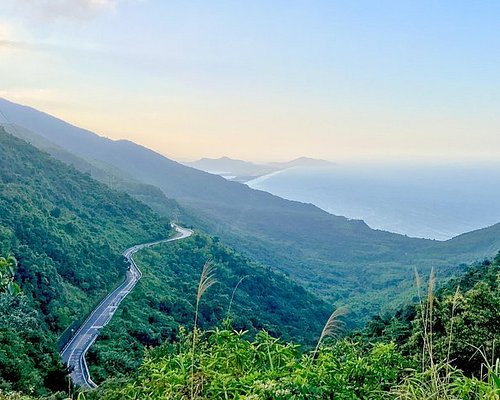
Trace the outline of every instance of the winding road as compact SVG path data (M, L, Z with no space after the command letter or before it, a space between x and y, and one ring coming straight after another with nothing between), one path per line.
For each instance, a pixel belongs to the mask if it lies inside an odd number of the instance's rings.
M98 386L91 379L85 357L88 350L98 337L100 331L110 320L116 311L122 300L127 296L142 277L142 273L133 259L133 255L141 249L165 242L169 242L183 239L191 236L193 232L188 229L173 225L177 233L171 238L154 242L136 245L126 250L123 255L128 261L130 266L126 273L126 277L123 283L109 294L92 312L66 345L61 352L61 356L64 363L71 371L70 375L73 383L83 388L91 389Z

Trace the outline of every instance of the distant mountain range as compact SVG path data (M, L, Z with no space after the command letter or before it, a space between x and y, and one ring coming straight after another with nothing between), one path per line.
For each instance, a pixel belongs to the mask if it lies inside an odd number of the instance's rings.
M350 320L360 323L367 317L379 311L382 306L400 304L402 299L412 293L414 267L428 272L433 266L440 276L458 273L455 265L471 262L495 255L500 248L500 224L465 234L444 242L410 238L406 236L372 229L362 221L332 215L313 205L283 199L265 192L254 190L245 185L177 163L149 149L126 140L114 141L77 127L37 110L0 99L0 109L7 119L4 123L9 131L114 188L123 190L152 207L155 211L200 229L219 238L252 258L287 274L293 279L330 302L349 303L352 314Z
M203 158L196 161L183 163L184 164L209 173L223 176L227 179L243 183L249 181L258 177L293 167L327 167L336 165L329 161L322 160L305 157L301 157L287 162L274 162L263 164L259 164L242 160L232 159L225 156L217 159L209 158Z

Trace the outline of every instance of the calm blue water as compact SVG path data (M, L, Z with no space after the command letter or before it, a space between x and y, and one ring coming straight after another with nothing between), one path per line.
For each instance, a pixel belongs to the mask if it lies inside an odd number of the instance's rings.
M462 233L492 225L500 221L500 162L496 164L474 165L440 165L436 166L382 165L342 165L326 168L293 168L272 175L259 178L248 183L250 187L266 191L288 199L311 203L333 214L340 215L355 219L362 219L373 228L385 230L414 236L444 240Z

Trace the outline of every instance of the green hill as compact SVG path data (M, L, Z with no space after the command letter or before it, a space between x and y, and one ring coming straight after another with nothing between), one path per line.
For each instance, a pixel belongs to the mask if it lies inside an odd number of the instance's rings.
M500 326L500 256L493 261L470 267L462 277L447 283L443 289L435 293L432 285L420 288L421 300L409 309L404 309L386 320L376 319L360 334L336 340L326 335L314 352L294 344L282 342L263 331L253 339L227 326L197 335L196 341L191 335L182 335L175 344L167 344L148 352L138 373L118 381L110 380L87 396L91 399L183 399L187 398L208 399L336 399L413 400L428 399L469 400L498 399L500 395L500 361L497 348ZM333 323L329 327L339 327Z
M33 109L0 99L0 108L10 122L29 130L46 140L109 174L104 178L100 177L101 172L95 172L95 177L113 186L115 181L122 181L117 187L144 201L160 213L175 214L177 219L218 237L244 254L286 274L329 302L348 303L352 313L352 320L361 323L371 315L389 307L396 307L411 291L413 268L428 271L432 265L442 277L460 273L456 265L473 262L495 254L500 248L500 225L469 233L445 242L409 238L405 236L371 229L362 221L351 220L329 214L312 205L289 201L235 182L181 165L153 151L128 141L114 141L100 136Z
M68 326L86 316L102 297L123 279L126 267L121 252L131 245L167 237L172 233L168 219L160 217L150 208L127 194L112 189L0 129L0 248L0 260L14 258L18 264L7 267L5 274L0 268L0 283L10 282L12 277L21 290L17 295L9 284L0 290L0 389L30 391L41 394L66 388L63 369L59 362L56 344L58 338ZM228 291L242 275L258 276L257 283L249 278L235 297L234 310L246 310L247 319L240 323L247 329L270 328L280 322L280 334L300 340L308 332L317 332L326 313L325 304L286 279L271 272L219 244L210 245L212 239L200 235L182 245L178 253L175 246L165 248L177 263L168 266L176 270L168 272L164 263L158 264L158 257L140 263L146 273L138 301L128 300L126 313L134 317L148 315L135 330L120 330L120 335L106 340L108 346L119 346L119 341L131 341L140 346L157 344L175 335L180 323L188 323L193 299L177 289L192 284L198 268L210 256L220 267L220 295L217 299L221 309L227 307ZM308 318L294 319L291 313L296 309L308 314ZM203 326L210 326L216 320L209 316L201 318ZM171 307L185 310L180 313L172 312ZM239 302L245 292L245 302ZM157 254L152 250L146 254ZM183 254L181 263L178 255Z
M2 349L12 356L0 360L0 386L22 388L32 387L43 391L43 387L58 388L65 385L61 377L56 345L57 336L73 322L84 317L97 302L114 286L123 279L125 267L121 254L122 250L134 243L162 238L170 235L169 221L160 218L147 207L125 194L117 192L56 160L0 129L0 240L0 257L14 256L17 261L15 280L22 289L22 295L17 299L2 298L2 341ZM17 319L19 315L26 315L20 326ZM59 380L50 377L58 371Z
M204 234L197 233L187 240L162 245L140 253L136 258L144 275L134 291L124 302L121 308L89 353L88 360L93 378L97 383L110 376L120 376L135 371L141 364L145 348L167 342L176 342L182 335L183 327L190 328L193 322L195 294L203 262L208 259L215 268L216 284L205 294L200 310L199 326L207 330L219 325L228 317L235 328L248 331L250 337L263 328L277 337L311 346L319 334L331 308L291 281L259 265Z

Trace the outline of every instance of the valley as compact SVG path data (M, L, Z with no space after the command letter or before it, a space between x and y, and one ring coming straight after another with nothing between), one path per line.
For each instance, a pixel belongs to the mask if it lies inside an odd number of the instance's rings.
M415 268L426 274L433 266L440 277L445 278L458 272L457 265L473 262L494 255L500 246L499 224L458 236L443 242L415 238L371 228L363 221L330 214L313 205L288 200L182 165L148 149L128 141L114 141L76 127L37 110L2 100L0 105L4 115L14 127L10 131L24 137L63 161L118 189L123 190L152 207L157 212L187 225L191 225L219 238L247 256L285 274L331 304L350 304L353 324L362 325L371 314L397 306L412 288L413 282L412 276Z
M0 400L500 400L500 103L499 88L500 2L296 1L0 0Z
M6 126L16 137L2 130L0 136L3 158L0 164L1 188L1 261L12 255L16 266L11 279L19 286L21 302L0 293L6 318L30 314L36 330L16 329L12 322L3 322L10 338L9 350L18 343L18 349L8 364L0 358L0 366L6 371L19 368L22 359L31 360L16 375L0 383L0 388L23 391L32 386L39 397L64 389L67 363L73 384L105 398L119 393L112 383L114 379L129 379L151 357L148 349L175 346L186 340L186 327L191 327L193 311L199 316L197 329L219 335L218 327L244 333L253 344L276 337L283 341L300 343L305 355L312 349L331 308L349 305L344 319L345 334L354 335L364 325L370 327L380 319L392 327L394 319L385 320L400 307L412 307L416 299L413 273L438 275L441 282L467 271L465 263L495 255L499 247L498 225L464 234L443 242L419 239L372 229L362 221L335 216L311 205L287 200L199 171L195 171L157 155L153 157L160 166L169 168L163 178L171 178L185 189L191 185L211 189L200 197L205 199L201 204L185 193L174 200L164 191L174 183L145 179L147 171L159 175L150 163L150 151L130 143L120 144L94 136L88 136L110 148L103 154L113 154L111 165L107 156L97 160L80 151L75 153L18 124ZM200 309L193 299L201 266L208 261L214 268L217 284L205 297ZM133 175L124 171L117 155L146 163ZM171 221L192 226L192 230L173 225L179 234L165 241L172 233ZM34 333L43 345L42 354L31 348ZM132 246L120 257L122 248L140 240L150 244ZM373 357L355 347L356 357ZM223 199L212 184L226 192ZM407 338L390 336L390 340L411 340ZM59 359L57 347L64 346Z

